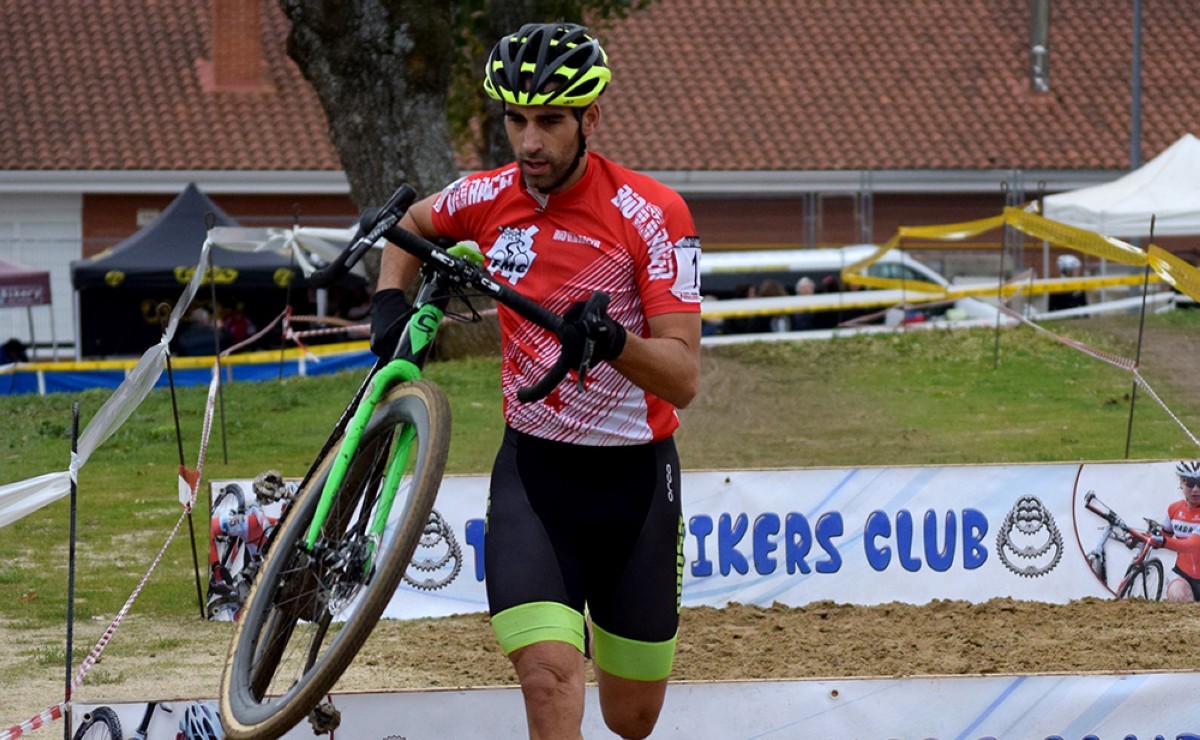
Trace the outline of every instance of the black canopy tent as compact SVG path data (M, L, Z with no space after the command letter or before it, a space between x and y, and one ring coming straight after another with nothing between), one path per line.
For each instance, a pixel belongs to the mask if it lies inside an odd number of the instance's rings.
M162 338L159 304L173 306L196 270L209 226L234 226L238 225L193 184L189 186L152 222L127 239L98 256L71 263L73 285L78 294L80 355L87 356L138 355ZM264 326L282 311L289 300L297 314L313 310L302 274L285 251L242 252L216 247L211 249L217 308L223 310L238 306L255 325ZM210 289L205 285L195 299L195 304L212 310Z

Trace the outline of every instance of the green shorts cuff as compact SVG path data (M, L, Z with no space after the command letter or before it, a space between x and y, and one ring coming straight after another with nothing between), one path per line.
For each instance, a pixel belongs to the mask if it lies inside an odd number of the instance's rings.
M507 655L518 649L538 642L553 641L566 642L576 647L580 652L584 652L584 621L581 613L563 604L555 602L534 602L507 609L491 617L493 630L503 651Z
M592 627L595 664L607 673L620 678L647 681L658 681L668 677L672 668L677 636L663 642L648 642L629 639L608 633L593 622Z

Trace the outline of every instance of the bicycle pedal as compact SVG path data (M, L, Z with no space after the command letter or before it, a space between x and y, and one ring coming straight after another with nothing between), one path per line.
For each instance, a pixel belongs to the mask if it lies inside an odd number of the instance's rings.
M309 713L308 720L313 730L314 735L330 734L340 726L341 712L335 708L331 702L324 702L319 704Z

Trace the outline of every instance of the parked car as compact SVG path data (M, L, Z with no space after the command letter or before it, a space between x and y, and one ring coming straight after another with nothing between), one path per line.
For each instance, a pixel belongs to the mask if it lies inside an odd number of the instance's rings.
M808 276L818 287L829 278L839 279L844 268L875 253L878 249L877 245L862 244L838 248L703 252L700 268L702 293L722 299L739 297L738 288L744 285L760 285L769 279L783 284L793 294L798 280ZM948 286L949 280L902 250L894 249L887 252L866 270L866 274L876 277L917 280Z
M781 312L796 312L797 282L806 277L813 282L817 297L805 300L813 305L828 304L837 310L820 310L813 314L815 320L803 323L803 328L828 328L872 313L879 323L896 320L896 310L885 320L885 308L902 303L920 304L921 291L858 289L842 285L841 276L843 269L876 253L879 247L870 243L837 248L712 252L702 254L700 268L702 294L719 302L712 305L714 310L721 311L778 306ZM865 270L865 274L875 277L916 281L951 287L946 277L902 250L894 249L885 253ZM994 318L997 310L983 301L968 298L950 302L936 302L924 307L913 305L906 311L899 311L903 322L919 322L941 318ZM753 318L724 321L719 333L757 333L771 330L762 328L769 320ZM769 282L784 288L787 297L760 298L762 286ZM841 294L836 301L828 294ZM866 307L848 305L869 303Z

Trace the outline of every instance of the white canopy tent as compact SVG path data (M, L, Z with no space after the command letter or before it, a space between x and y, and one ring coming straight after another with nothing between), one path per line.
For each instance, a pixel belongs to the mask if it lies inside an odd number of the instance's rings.
M1155 220L1153 236L1200 235L1200 139L1189 132L1142 167L1110 183L1046 196L1042 215L1053 220L1107 236L1133 238L1150 236L1151 216Z

